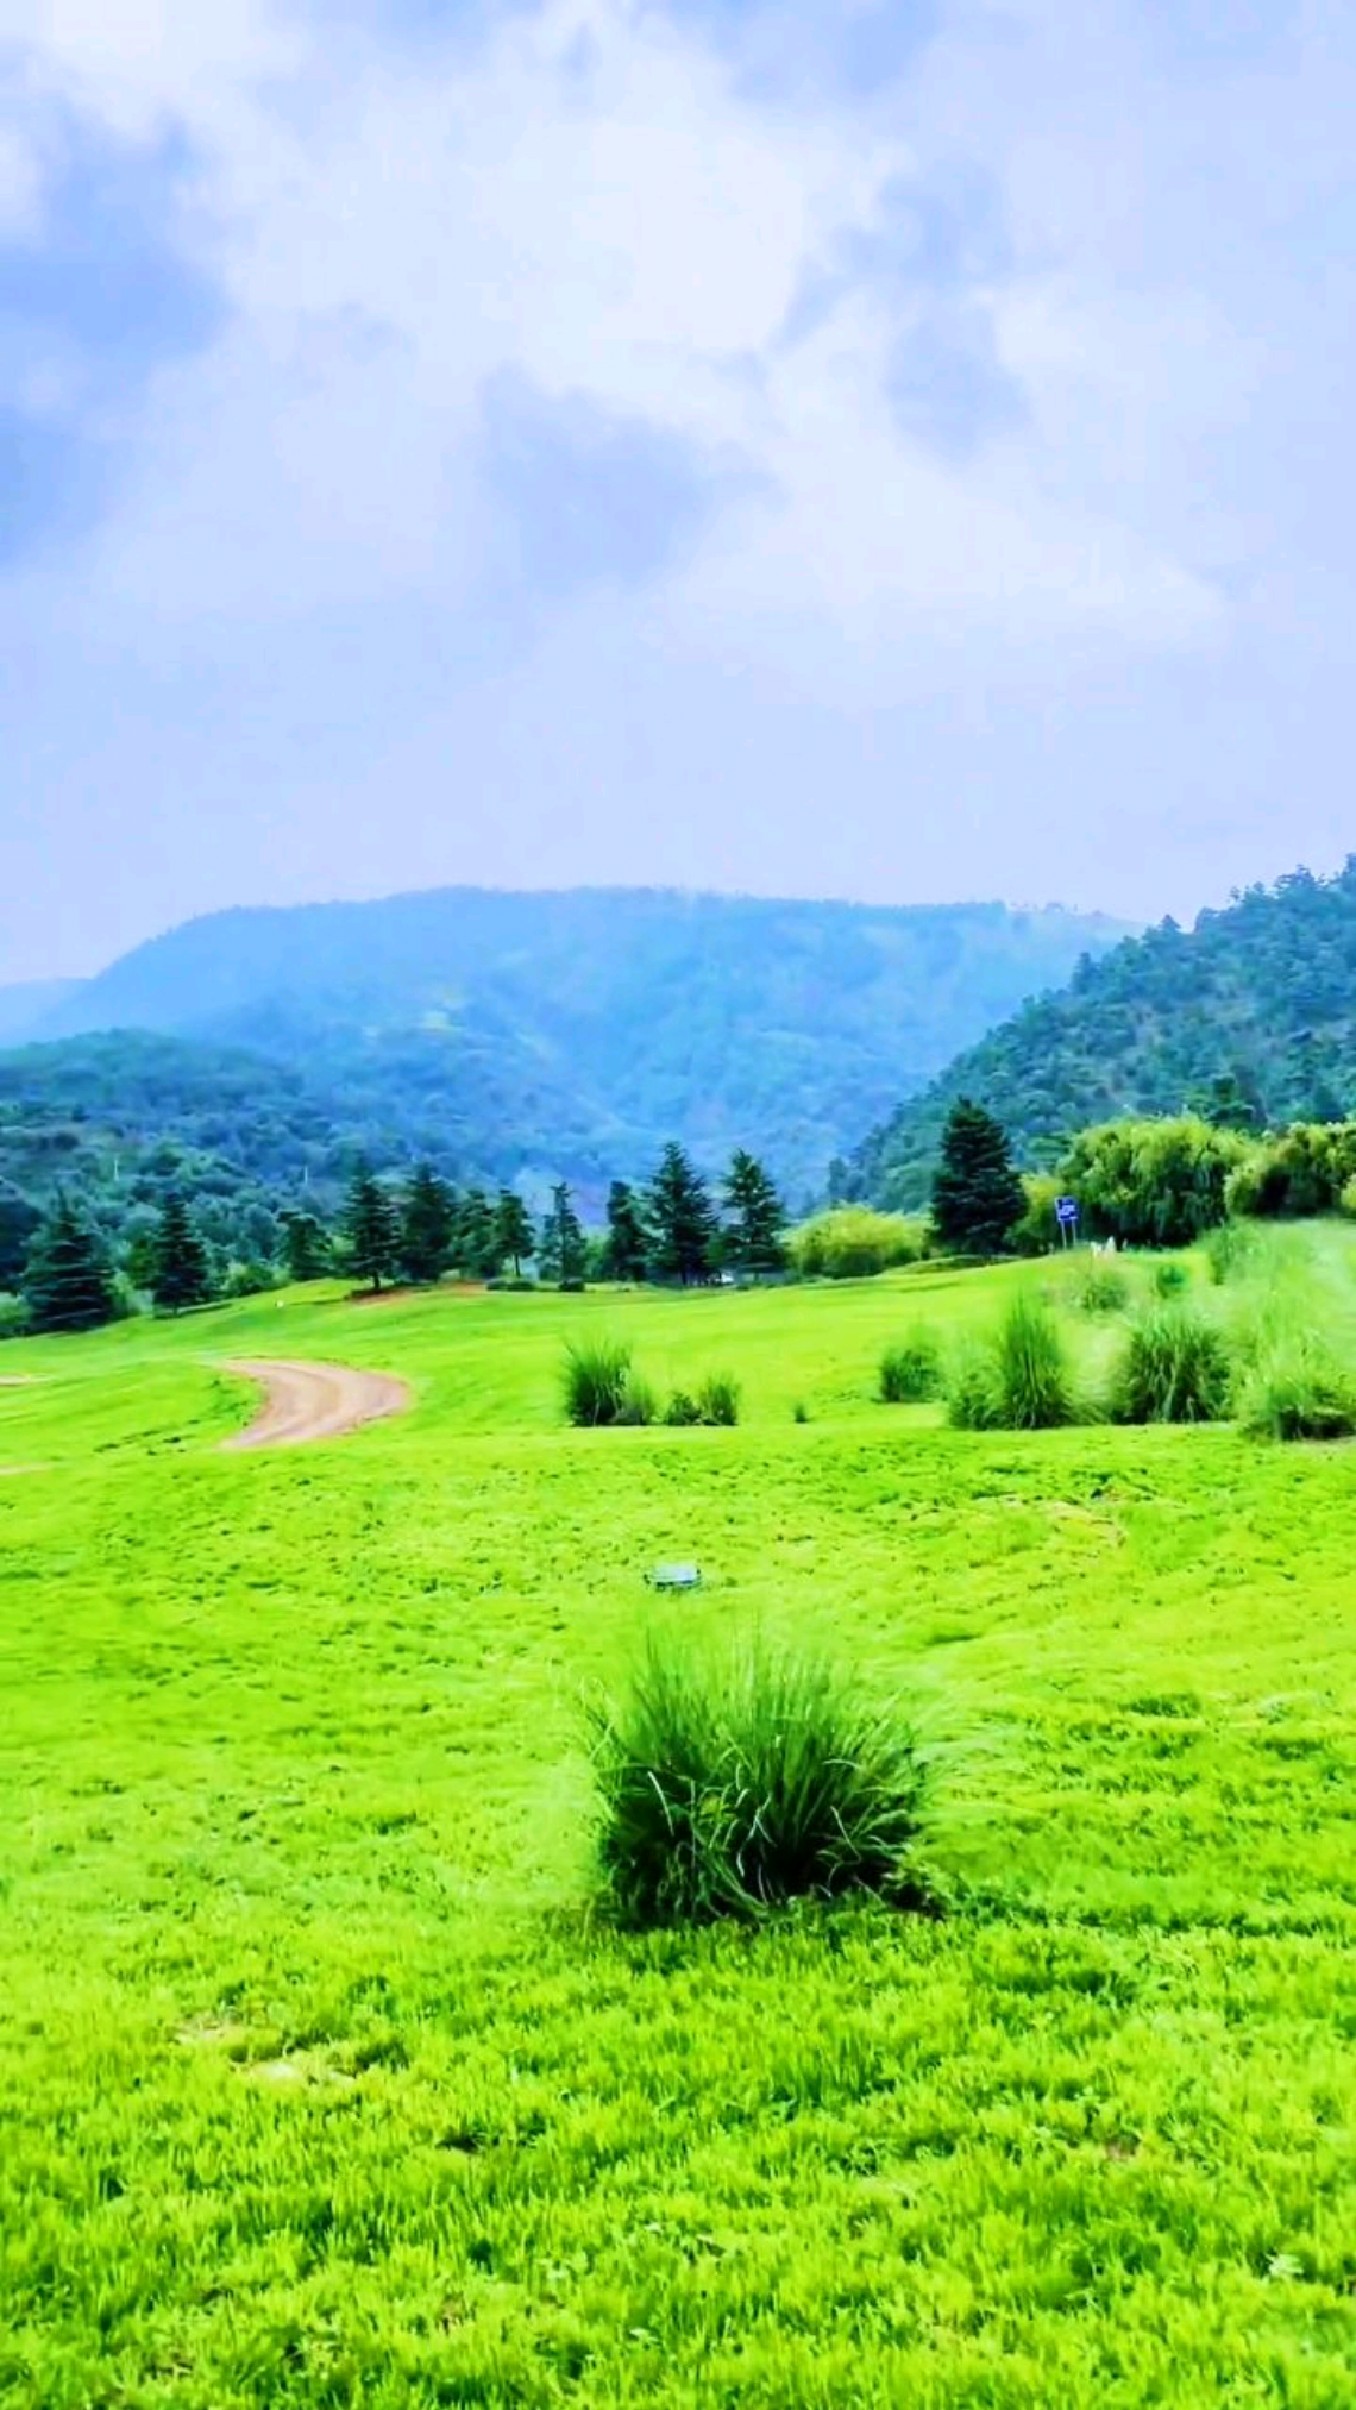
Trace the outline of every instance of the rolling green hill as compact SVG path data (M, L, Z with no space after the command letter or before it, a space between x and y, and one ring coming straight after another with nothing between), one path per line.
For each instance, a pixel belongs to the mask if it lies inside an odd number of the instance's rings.
M1303 871L1245 892L1223 911L1202 913L1189 933L1170 920L1078 966L1068 988L1028 1004L959 1057L920 1094L906 1099L850 1159L840 1192L894 1207L912 1207L926 1198L946 1111L959 1094L970 1094L1002 1118L1027 1164L1054 1161L1073 1130L1124 1113L1172 1113L1194 1103L1263 1125L1298 1119L1325 1120L1356 1112L1356 856L1338 876L1324 880Z
M1024 997L1066 979L1082 953L1103 951L1121 932L1108 920L989 904L892 908L626 890L520 894L454 889L369 903L230 912L189 923L142 947L59 1003L43 1025L49 1038L130 1028L247 1050L304 1071L310 1092L336 1100L335 1116L379 1158L410 1149L436 1151L456 1170L539 1186L564 1174L595 1199L611 1176L647 1173L666 1139L677 1134L712 1169L742 1143L766 1158L795 1203L822 1189L831 1159Z

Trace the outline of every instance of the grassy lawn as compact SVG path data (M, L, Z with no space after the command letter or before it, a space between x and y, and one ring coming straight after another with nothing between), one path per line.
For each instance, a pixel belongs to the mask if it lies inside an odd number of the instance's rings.
M684 1297L446 1297L356 1306L321 1292L2 1353L0 1465L34 1468L0 1481L0 2399L42 2410L393 2410L437 2404L1096 2405L1350 2405L1356 2393L1355 1456L1348 1447L1265 1448L1225 1428L969 1436L871 1396L882 1343L923 1322L946 1343L986 1323L1020 1274L922 1271L854 1287ZM953 1903L938 1923L865 1908L793 1917L766 1931L622 1940L591 1916L581 1694L617 1682L655 1614L704 1636L752 1630L819 1642L910 1702L938 1755L933 1861ZM413 1384L412 1414L326 1446L243 1457L216 1452L250 1407L223 1360L273 1354L390 1369ZM738 1430L562 1430L557 1372L568 1335L615 1330L660 1387L728 1366L745 1386ZM1339 1331L1355 1297L1346 1238L1327 1234L1302 1275ZM657 1609L644 1573L673 1555L703 1564L701 1592ZM1090 1374L1116 1330L1069 1314Z

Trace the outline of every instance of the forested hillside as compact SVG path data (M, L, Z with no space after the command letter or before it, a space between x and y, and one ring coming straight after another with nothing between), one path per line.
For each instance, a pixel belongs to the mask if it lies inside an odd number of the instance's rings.
M568 1176L587 1200L601 1198L610 1175L639 1176L674 1134L711 1168L743 1144L762 1157L796 1204L822 1190L831 1159L1022 998L1066 979L1082 951L1101 951L1120 934L1115 924L1058 910L1014 911L998 904L892 908L631 891L513 894L457 889L368 903L226 913L188 924L139 949L59 1004L43 1026L51 1037L112 1028L150 1030L243 1048L304 1071L312 1093L341 1100L343 1124L374 1154L435 1152L456 1171L537 1184Z
M945 1116L957 1096L968 1095L989 1108L1008 1127L1020 1159L1031 1166L1054 1161L1074 1130L1124 1113L1171 1114L1188 1106L1256 1128L1296 1120L1325 1120L1356 1112L1356 856L1338 877L1325 880L1303 871L1242 894L1226 910L1203 913L1188 933L1170 920L1079 966L1066 990L1031 1003L960 1056L923 1093L903 1102L851 1159L839 1184L842 1195L906 1209L926 1198Z

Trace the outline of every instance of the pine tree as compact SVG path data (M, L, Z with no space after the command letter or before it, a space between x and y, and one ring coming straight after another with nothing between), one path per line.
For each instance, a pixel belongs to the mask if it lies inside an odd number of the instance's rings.
M473 1188L464 1195L457 1213L454 1259L464 1275L474 1279L486 1279L494 1276L500 1268L502 1257L498 1248L494 1213L483 1189Z
M586 1257L586 1244L581 1223L573 1207L568 1184L560 1183L553 1187L551 1209L544 1221L536 1252L542 1278L565 1290L583 1287Z
M726 1261L750 1274L771 1273L783 1268L786 1256L782 1236L786 1216L780 1199L763 1166L743 1148L735 1152L725 1183L725 1198L730 1217L723 1235Z
M380 1291L384 1280L394 1279L398 1260L398 1225L391 1199L365 1163L359 1165L350 1186L344 1217L344 1233L348 1247L350 1269L357 1279L368 1282L374 1292Z
M534 1235L531 1220L522 1199L513 1190L501 1189L494 1220L495 1241L500 1263L507 1259L512 1262L515 1278L521 1278L522 1260L534 1253Z
M603 1255L603 1274L605 1278L626 1282L643 1280L646 1274L648 1245L640 1204L628 1182L615 1180L610 1184L607 1206L608 1233Z
M211 1294L211 1281L206 1251L192 1224L184 1200L176 1191L165 1198L155 1236L152 1263L151 1292L156 1308L173 1313L205 1303Z
M25 1268L23 1291L35 1330L47 1332L78 1331L100 1326L114 1318L116 1303L103 1250L93 1231L84 1223L64 1195L59 1193L49 1217L37 1233Z
M324 1277L332 1267L332 1251L328 1233L315 1215L309 1212L297 1210L285 1213L282 1218L284 1259L289 1280L295 1283L305 1283Z
M405 1278L419 1285L437 1285L452 1259L455 1230L455 1201L446 1183L429 1166L422 1166L415 1172L405 1199L401 1219L399 1247L400 1268Z
M1026 1209L1025 1191L1012 1163L1008 1137L1000 1122L972 1100L963 1096L951 1109L943 1135L941 1159L933 1181L932 1214L939 1244L949 1250L991 1257L1007 1251L1014 1227Z
M651 1235L651 1266L658 1277L690 1285L710 1276L716 1223L706 1184L679 1143L668 1143L647 1195L647 1214Z

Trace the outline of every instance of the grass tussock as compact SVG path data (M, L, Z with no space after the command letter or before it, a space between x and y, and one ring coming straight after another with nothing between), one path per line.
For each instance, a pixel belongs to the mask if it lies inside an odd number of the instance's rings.
M1181 1297L1190 1287L1190 1275L1186 1265L1175 1259L1161 1259L1155 1264L1152 1277L1153 1293L1159 1299L1165 1301Z
M1024 1289L1015 1294L987 1346L970 1352L957 1364L948 1393L948 1417L953 1427L974 1430L1032 1430L1062 1427L1082 1419L1064 1344L1053 1312L1034 1292Z
M1315 1333L1293 1333L1261 1351L1241 1382L1238 1403L1239 1426L1252 1437L1283 1442L1337 1440L1356 1434L1356 1382Z
M1184 1305L1167 1303L1150 1310L1131 1328L1112 1378L1112 1418L1124 1424L1170 1423L1179 1425L1221 1420L1228 1411L1231 1377L1229 1348L1222 1332Z
M942 1384L941 1356L937 1341L929 1331L919 1329L888 1345L883 1352L879 1372L879 1397L884 1403L916 1403L929 1401L939 1394Z
M562 1389L567 1420L576 1427L600 1427L653 1422L656 1400L647 1383L634 1371L630 1346L606 1337L593 1337L567 1346L562 1373Z
M1074 1301L1081 1312L1094 1317L1120 1314L1129 1304L1131 1292L1129 1282L1124 1272L1113 1262L1106 1259L1096 1258L1089 1261L1083 1270L1076 1289Z
M651 1640L623 1704L590 1716L599 1810L596 1852L604 1889L619 1920L635 1929L757 1917L797 1899L829 1900L859 1890L918 1904L922 1891L908 1864L920 1834L927 1772L916 1738L898 1716L869 1700L856 1683L817 1660L749 1646L718 1667L695 1665L678 1645Z

